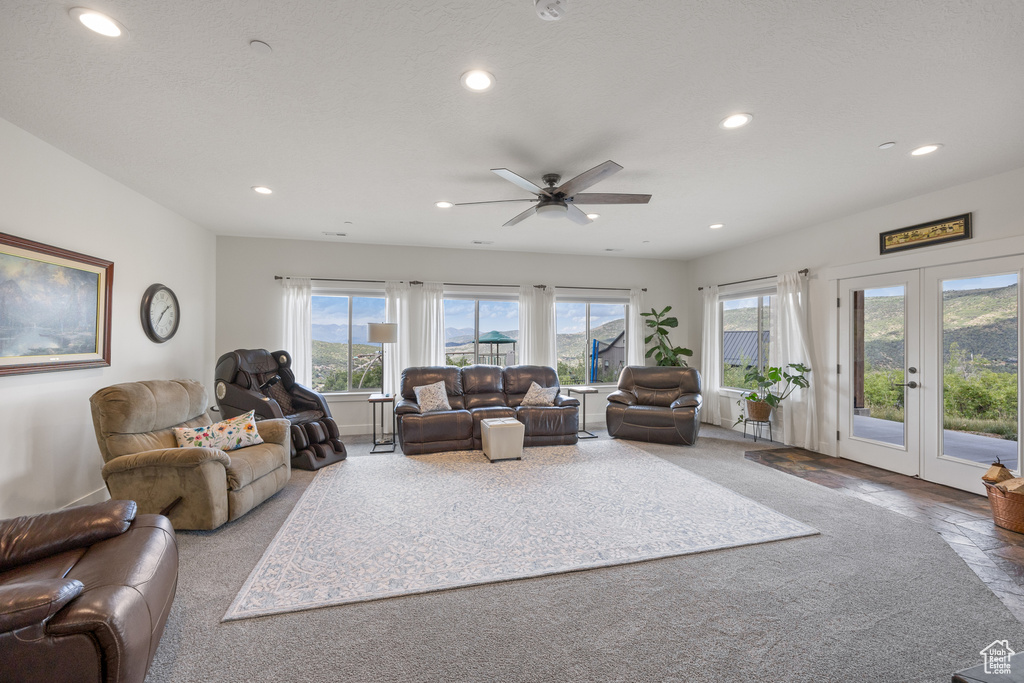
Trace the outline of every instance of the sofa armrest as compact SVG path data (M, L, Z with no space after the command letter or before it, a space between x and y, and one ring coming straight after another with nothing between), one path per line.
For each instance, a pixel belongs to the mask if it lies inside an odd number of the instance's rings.
M610 393L607 397L607 401L628 405L637 405L637 400L635 395L631 393L617 390Z
M395 406L395 412L398 415L413 414L420 414L421 411L417 402L402 398Z
M557 394L554 400L553 405L557 407L579 407L580 403L579 399L572 397Z
M51 513L14 518L0 522L0 571L2 571L71 549L89 546L108 538L124 533L138 512L136 502L129 500L109 500L99 504L70 508Z
M121 456L107 462L102 469L102 475L105 480L111 475L144 467L187 468L196 467L208 461L219 462L226 466L230 464L230 456L220 449L205 447L187 447L177 448L159 449Z
M59 610L83 591L84 585L79 580L59 578L55 579L42 579L4 585L0 585L0 633L9 632L33 625L45 623Z
M674 409L686 407L699 407L702 403L702 396L698 393L686 393L679 397L670 404L670 408Z
M247 389L229 382L224 382L224 398L217 401L224 410L224 417L228 417L232 411L238 414L242 414L250 410L254 410L257 419L268 419L283 418L284 414L280 406L276 401L253 389Z
M265 419L256 422L256 427L259 435L264 442L272 443L282 445L287 445L290 434L290 424L289 420L282 418L276 418L274 419Z

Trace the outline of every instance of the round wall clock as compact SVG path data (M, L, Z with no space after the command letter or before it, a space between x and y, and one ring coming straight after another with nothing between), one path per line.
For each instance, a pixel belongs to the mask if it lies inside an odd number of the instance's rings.
M156 343L164 343L175 335L179 325L180 313L178 300L172 290L164 285L157 283L148 287L142 299L141 308L141 322L147 336Z

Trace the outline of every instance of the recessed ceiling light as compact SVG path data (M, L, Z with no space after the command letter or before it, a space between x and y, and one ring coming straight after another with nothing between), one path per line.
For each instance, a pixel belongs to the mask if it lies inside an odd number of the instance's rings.
M488 245L493 244L493 241L475 240L472 243L476 245Z
M911 151L911 155L917 156L926 155L934 152L943 146L938 143L934 143L921 146Z
M439 201L434 204L438 208L442 208L444 209L453 207L453 203L446 201Z
M594 220L598 219L600 216L600 214L594 213L587 213L586 215L588 219Z
M249 44L250 48L256 53L262 55L268 55L273 52L272 47L266 42L259 40L252 40Z
M709 226L710 229L720 229L724 227L724 224L720 223L716 223Z
M339 237L346 237L348 233L340 232L331 232L325 231L321 233L326 236Z
M119 22L112 18L99 12L86 8L80 7L76 7L69 10L69 14L74 18L78 19L81 23L91 30L102 35L109 37L116 37L123 36L127 37L128 33L127 29Z
M623 249L617 248L605 248L604 251L607 252L619 252L623 251Z
M895 146L896 142L892 141L888 141L883 143L878 146L878 149L884 150L889 149Z
M252 186L252 190L260 194L267 195L272 194L273 191L269 188L264 186Z
M495 80L492 74L482 70L472 70L463 74L461 78L462 85L467 89L476 92L481 92L489 90L493 85Z
M748 124L752 121L753 116L748 113L738 113L729 116L720 122L720 127L727 129L739 128Z

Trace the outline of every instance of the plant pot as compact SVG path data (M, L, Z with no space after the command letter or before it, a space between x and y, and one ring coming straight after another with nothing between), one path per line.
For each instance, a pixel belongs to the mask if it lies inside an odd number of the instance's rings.
M768 421L772 411L772 406L768 403L761 401L756 401L746 400L746 419L753 421Z

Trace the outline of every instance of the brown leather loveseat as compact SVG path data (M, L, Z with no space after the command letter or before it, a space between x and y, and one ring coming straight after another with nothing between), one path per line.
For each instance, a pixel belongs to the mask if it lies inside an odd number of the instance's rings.
M158 645L174 598L178 572L178 557L173 528L165 516L138 515L135 501L109 500L104 503L0 521L0 681L64 683L76 682L143 683Z
M533 381L543 388L559 387L557 375L551 367L524 365L505 367L486 365L472 365L461 368L448 366L411 367L402 371L401 396L396 406L399 442L406 456L453 450L482 449L481 419L512 417L525 424L525 446L576 444L578 440L578 400L556 394L552 406L522 406L522 402ZM435 383L443 380L451 410L421 413L413 388Z
M610 436L649 442L692 445L697 441L700 425L700 410L702 402L700 374L695 368L626 366L620 373L617 390L607 396L606 425Z

